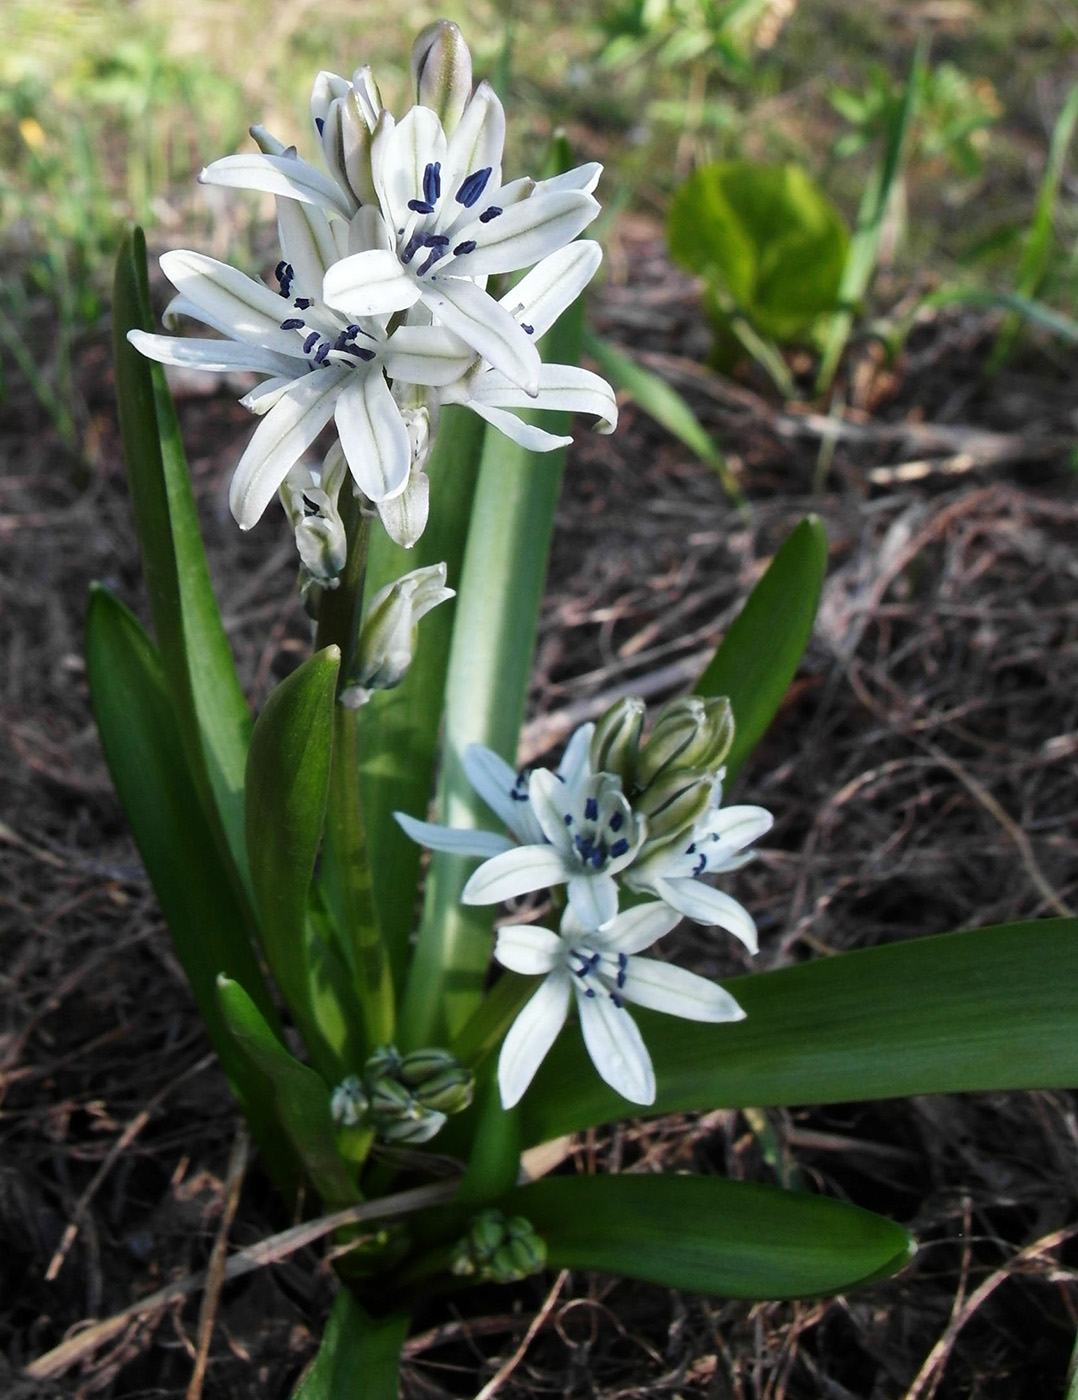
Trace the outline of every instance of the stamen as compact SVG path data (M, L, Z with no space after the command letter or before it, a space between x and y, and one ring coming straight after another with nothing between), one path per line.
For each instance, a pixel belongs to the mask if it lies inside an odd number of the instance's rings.
M588 821L596 821L598 818L598 805L596 797L590 797L586 799L584 816Z
M610 849L611 856L617 858L626 853L629 849L629 841L625 838L620 838L614 842Z
M432 248L426 260L417 270L416 275L420 277L424 276L436 262L445 256L445 250L441 248Z
M470 174L462 182L456 194L456 201L466 207L472 207L483 193L492 172L492 167L486 167Z
M573 818L571 814L567 813L564 816L564 824L568 827L573 824Z
M280 323L281 330L294 330L303 329L307 323L301 318L288 318Z
M417 251L422 247L426 246L424 236L420 234L413 234L409 240L401 254L401 262L406 265L411 261Z
M280 295L284 297L290 297L294 273L292 265L282 259L275 268L275 276L279 283Z
M316 130L319 136L323 135L325 123L323 118L319 117L315 119Z
M318 331L311 331L309 335L304 339L303 348L305 353L309 353L313 349L314 345L318 343L320 336Z
M490 206L480 214L479 218L481 223L487 223L502 214L502 208L497 206Z
M440 162L427 163L424 173L423 182L423 190L424 200L433 207L434 204L440 196L441 189L440 182Z
M329 352L332 347L328 341L323 341L316 352L313 358L313 365L320 366L324 363Z
M415 212L427 215L434 212L434 206L429 202L417 199L412 199L407 202L407 208Z
M348 348L348 353L355 356L364 361L370 361L376 358L376 352L360 347L350 345Z
M627 976L627 971L628 955L623 952L618 954L618 962L617 985L619 989L624 987Z
M609 820L608 825L610 830L616 832L620 829L623 824L624 816L622 812L615 812Z
M706 870L707 864L707 859L705 854L701 853L693 871L693 876L699 876Z
M474 251L477 246L475 240L465 240L456 246L453 250L454 256L463 256Z
M309 309L313 304L313 299L309 298L299 297L294 299L293 304L295 308L302 310Z
M530 335L534 335L534 327L525 323L521 323L521 328L526 334Z
M609 993L610 999L617 1009L624 1009L624 1000L614 991L612 989Z

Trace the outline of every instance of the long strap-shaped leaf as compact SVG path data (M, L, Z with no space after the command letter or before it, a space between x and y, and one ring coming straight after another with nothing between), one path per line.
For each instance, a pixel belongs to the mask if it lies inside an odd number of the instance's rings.
M734 979L726 984L748 1014L743 1022L711 1027L635 1010L657 1071L658 1096L650 1111L660 1113L729 1107L824 1103L944 1092L1073 1086L1078 1083L1078 1019L1072 990L1078 982L1078 919L1052 919L960 932L843 954L796 967ZM576 1035L566 1035L556 1045L522 1103L524 1146L624 1116L626 1104L597 1078Z
M269 1080L278 1116L313 1186L326 1206L331 1208L357 1203L362 1198L338 1149L326 1082L313 1070L293 1057L271 1030L256 1006L239 983L222 976L217 981L217 994L222 1016L239 1049Z
M393 690L376 693L357 716L362 800L375 903L382 935L388 947L395 985L403 985L410 936L413 930L421 848L404 834L391 815L396 809L425 816L432 789L455 607L452 601L434 610L421 624L420 644L403 682ZM383 587L411 570L445 561L450 586L457 587L486 426L481 418L463 408L450 406L442 411L436 444L429 466L431 510L427 529L411 551L392 544L383 529L372 530L365 591L368 600Z
M913 1243L903 1228L875 1214L840 1201L722 1178L649 1175L552 1178L518 1189L498 1203L507 1215L524 1215L546 1242L549 1267L594 1269L712 1296L760 1299L788 1298L832 1293L897 1271L912 1257Z
M796 527L780 548L734 621L694 690L704 696L729 696L736 724L734 742L726 761L727 779L732 780L767 728L785 696L812 631L827 564L827 538L822 522L816 517L807 517Z
M345 1287L337 1296L317 1354L292 1396L292 1400L399 1400L400 1352L407 1334L410 1319L406 1313L395 1313L383 1318L373 1319Z
M137 228L124 242L118 256L114 289L114 355L119 413L131 496L154 624L188 766L201 795L221 825L237 870L246 880L243 781L251 721L212 590L176 417L161 367L146 360L125 339L129 328L153 329L147 282L145 240Z
M233 882L213 838L187 769L167 678L156 648L133 616L103 587L92 591L87 626L87 673L92 704L112 777L207 1030L273 1175L287 1192L296 1185L296 1159L278 1127L267 1082L238 1051L220 1015L214 986L219 972L244 981L266 1016L275 1021L274 1011L258 967Z

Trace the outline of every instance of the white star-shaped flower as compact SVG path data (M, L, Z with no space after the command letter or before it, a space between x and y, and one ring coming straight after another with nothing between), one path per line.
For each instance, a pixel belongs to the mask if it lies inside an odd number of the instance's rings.
M636 956L671 930L681 916L663 903L649 903L621 913L601 930L588 929L569 907L563 916L559 933L533 925L504 927L498 934L494 956L504 967L524 975L544 975L544 981L526 1004L504 1038L497 1074L503 1106L510 1108L520 1100L564 1024L574 996L588 1053L603 1080L627 1099L638 1104L652 1104L656 1091L653 1066L641 1033L626 1008L627 1002L703 1023L742 1020L745 1014L731 995L709 980L670 964Z

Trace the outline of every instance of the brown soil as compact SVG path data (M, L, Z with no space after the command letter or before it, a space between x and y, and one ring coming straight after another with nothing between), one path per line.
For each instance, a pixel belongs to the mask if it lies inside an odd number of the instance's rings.
M706 349L693 287L668 266L655 228L627 220L592 321L681 389L723 446L752 505L739 514L708 470L628 403L612 439L580 432L568 467L537 658L527 757L544 751L624 688L660 700L690 681L785 532L810 509L827 523L832 559L817 631L785 706L738 784L778 816L766 853L740 877L739 893L759 917L763 965L959 927L1059 913L1078 903L1075 760L1078 749L1078 497L1070 471L1075 363L1035 356L991 378L984 370L992 330L978 314L956 312L920 325L896 365L864 343L850 357L843 424L777 404L755 381L722 382L698 368ZM78 357L86 460L65 452L18 381L12 379L2 434L7 469L0 483L0 739L5 776L0 831L0 977L0 1341L0 1392L13 1396L175 1397L188 1393L199 1333L197 1297L129 1325L52 1381L22 1380L18 1370L80 1326L205 1265L229 1194L228 1165L239 1128L109 782L90 717L80 650L87 584L99 578L142 611L141 585L118 445L106 346L94 340ZM404 1377L408 1396L472 1396L503 1367L500 1396L928 1399L1060 1396L1078 1318L1074 1280L1078 1129L1071 1095L1014 1093L633 1122L582 1139L574 1155L581 1170L630 1165L801 1180L901 1219L922 1243L903 1275L843 1299L786 1304L721 1303L580 1273L471 1297L418 1318ZM227 478L250 420L217 382L181 398L182 418L215 579L246 686L256 704L308 643L283 520L241 537L226 513ZM225 1286L201 1392L208 1399L287 1396L323 1322L333 1286L314 1248ZM245 1246L289 1224L255 1162L242 1174L231 1243ZM685 960L713 958L711 933L681 933ZM530 1320L543 1322L518 1358Z

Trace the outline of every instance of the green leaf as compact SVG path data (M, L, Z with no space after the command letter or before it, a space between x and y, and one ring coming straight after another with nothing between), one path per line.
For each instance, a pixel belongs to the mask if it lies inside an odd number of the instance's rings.
M891 107L886 127L883 153L864 188L852 237L849 243L838 292L839 308L832 317L825 337L817 379L817 389L823 393L829 388L850 334L854 320L875 275L885 219L896 182L901 181L907 137L918 105L926 59L926 45L922 39L916 48L902 100Z
M292 1400L360 1400L398 1400L401 1350L407 1334L411 1318L404 1312L382 1318L372 1318L347 1289L342 1288L334 1302L318 1352L293 1394Z
M330 1094L325 1082L316 1072L293 1057L276 1037L240 983L221 976L217 982L217 995L221 1013L239 1049L270 1081L278 1117L317 1193L328 1208L357 1203L361 1198L338 1148L330 1108Z
M733 979L725 984L747 1013L743 1022L709 1027L634 1009L656 1069L658 1093L650 1112L663 1113L731 1107L826 1103L949 1092L1068 1087L1078 1084L1078 1024L1072 994L1078 974L1078 919L1050 919L947 934L833 956L791 968ZM564 1035L555 1046L522 1103L524 1146L625 1116L626 1103L599 1081L577 1036Z
M390 956L395 984L403 985L415 912L422 849L407 838L392 816L395 809L425 815L432 791L455 606L455 599L435 609L422 623L422 640L407 675L397 688L376 693L357 715L361 791L376 910ZM430 465L431 514L427 529L411 551L393 544L380 527L372 530L365 589L368 601L381 588L412 569L445 561L451 587L459 579L483 441L484 421L459 405L443 408Z
M547 1243L548 1267L598 1270L697 1293L727 1298L778 1299L833 1293L896 1272L912 1257L913 1243L901 1227L866 1210L836 1200L723 1178L650 1175L551 1178L517 1189L498 1202L504 1213L525 1216Z
M792 165L768 166L746 161L724 161L700 167L673 197L667 230L671 254L679 264L719 285L757 332L786 343L807 335L820 315L833 311L837 303L849 237L841 214L802 168Z
M785 696L810 637L820 597L827 561L827 541L824 526L817 517L807 517L792 531L753 590L694 689L701 696L729 695L735 719L735 740L726 762L727 780L732 780L767 728Z
M330 1075L341 1067L313 1016L305 942L309 894L325 816L333 746L336 684L341 652L333 645L311 657L272 692L262 711L253 732L247 763L247 842L257 903L262 947L272 973L316 1063Z
M739 505L744 503L744 496L723 455L683 397L661 378L622 353L605 339L585 330L583 337L583 348L615 388L630 394L645 412L715 470L727 494Z
M287 1192L296 1179L295 1158L277 1126L267 1083L238 1052L221 1017L214 986L219 972L243 981L257 998L264 1015L274 1017L231 876L211 833L187 769L169 686L157 649L136 620L105 588L93 587L87 623L86 661L90 696L110 772L210 1038L272 1173Z
M469 743L483 743L513 763L523 716L555 514L565 459L564 450L532 454L493 430L486 435L458 593L446 687L443 751L436 820L456 827L489 826L492 817L463 775L462 756ZM401 1044L413 1048L452 1039L478 1006L490 960L493 909L462 906L458 897L475 862L437 852L430 863L422 920L402 1010ZM544 360L577 364L583 323L583 303L578 299L542 341ZM541 422L551 432L564 432L566 415L546 415Z
M154 330L147 280L145 239L137 228L123 243L118 256L113 298L114 356L119 414L130 490L152 614L188 767L199 793L219 821L238 872L246 879L243 783L251 721L212 590L177 420L161 367L141 356L126 339L128 329Z

